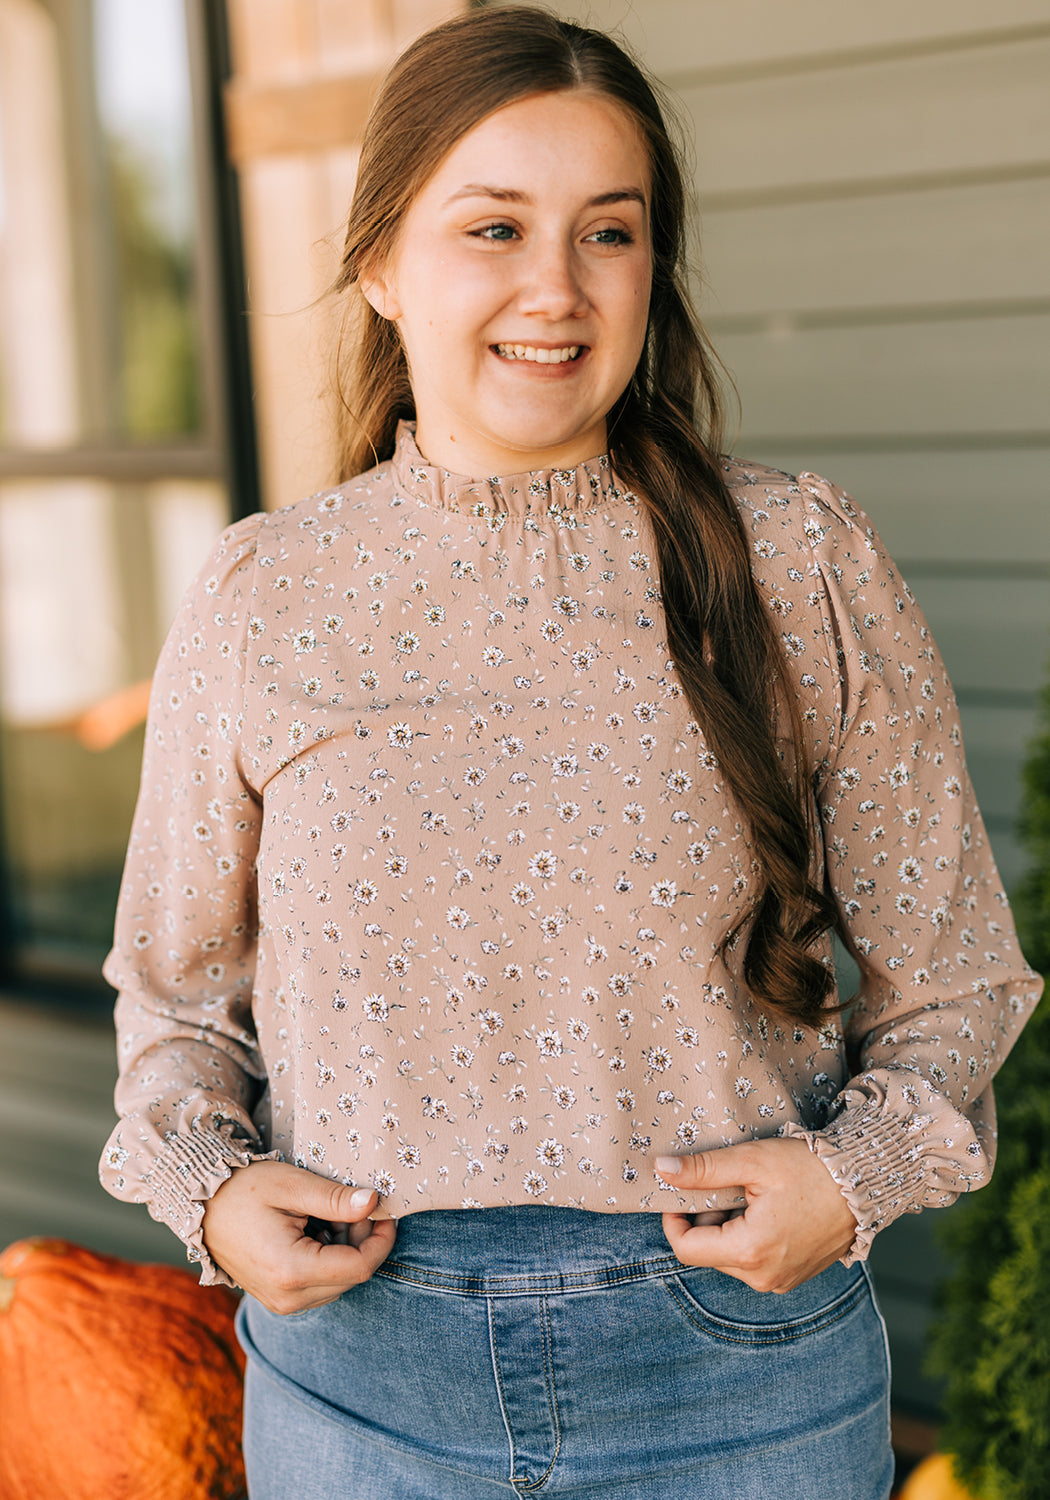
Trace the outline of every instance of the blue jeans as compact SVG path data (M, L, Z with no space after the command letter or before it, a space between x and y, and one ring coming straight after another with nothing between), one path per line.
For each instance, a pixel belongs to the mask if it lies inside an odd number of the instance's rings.
M373 1278L325 1307L281 1318L245 1297L238 1326L248 1357L244 1444L251 1500L494 1500L501 1496L589 1497L593 1500L778 1500L887 1500L892 1478L888 1412L889 1371L885 1334L865 1267L834 1266L788 1295L760 1294L721 1272L683 1267L669 1250L658 1216L527 1206L514 1208L420 1213L401 1219L393 1254Z

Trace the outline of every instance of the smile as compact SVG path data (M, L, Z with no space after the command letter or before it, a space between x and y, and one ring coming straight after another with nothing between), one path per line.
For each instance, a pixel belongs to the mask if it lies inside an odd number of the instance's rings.
M582 346L564 346L560 348L539 348L527 345L501 343L494 346L498 354L503 358L522 360L544 364L557 364L574 360L579 356Z

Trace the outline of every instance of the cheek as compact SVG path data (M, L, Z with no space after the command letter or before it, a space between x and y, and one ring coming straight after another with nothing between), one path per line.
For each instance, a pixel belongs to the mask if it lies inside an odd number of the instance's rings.
M460 256L450 254L443 263L444 284L441 293L443 302L468 309L478 318L495 314L514 296L520 274L509 258L476 254L468 251Z
M489 321L495 317L505 300L503 278L465 256L462 260L450 254L430 263L414 288L412 322L421 333L423 329L461 343L484 337ZM454 352L450 343L448 354Z
M625 331L629 329L629 334L625 339L625 359L629 355L632 366L636 363L644 345L648 323L650 299L649 283L641 281L633 287L625 298L623 308L623 324Z
M643 339L648 318L651 295L651 276L647 263L637 269L637 273L625 277L619 289L619 315L625 328L631 328L632 342L637 343Z

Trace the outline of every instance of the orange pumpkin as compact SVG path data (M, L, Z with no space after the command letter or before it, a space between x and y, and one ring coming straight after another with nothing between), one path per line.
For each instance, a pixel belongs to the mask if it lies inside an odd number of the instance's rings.
M67 1500L233 1500L246 1494L240 1439L244 1360L232 1328L237 1298L224 1288L201 1288L189 1272L165 1266L136 1264L55 1239L29 1239L12 1244L0 1256L0 1500L38 1500L55 1495Z
M975 1500L970 1491L962 1486L955 1476L952 1460L949 1455L937 1453L925 1458L911 1474L900 1492L900 1500Z

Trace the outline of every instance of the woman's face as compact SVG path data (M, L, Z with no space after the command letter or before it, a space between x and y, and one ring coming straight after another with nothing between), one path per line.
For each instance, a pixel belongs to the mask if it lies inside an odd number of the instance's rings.
M363 291L377 311L396 322L405 347L416 407L418 446L429 462L478 477L541 468L568 468L605 450L607 412L628 384L644 347L650 294L649 171L647 152L636 126L615 104L582 90L529 96L490 115L456 144L414 200L405 217L392 254L375 276L362 278Z

